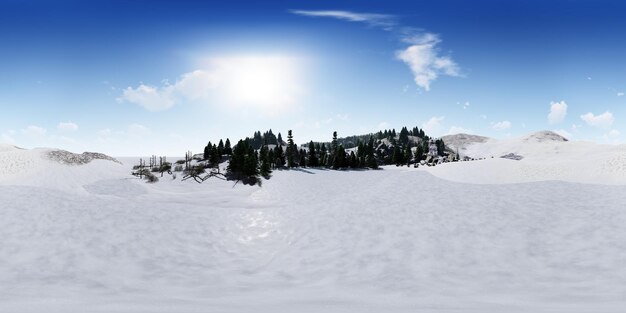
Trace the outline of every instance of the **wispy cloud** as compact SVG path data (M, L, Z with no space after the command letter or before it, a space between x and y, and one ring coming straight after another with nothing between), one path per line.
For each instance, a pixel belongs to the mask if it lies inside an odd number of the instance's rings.
M361 22L373 26L381 27L387 30L391 30L396 24L396 18L392 15L372 13L360 13L347 11L335 10L291 10L290 12L294 14L311 17L325 17L338 19L353 22Z
M361 22L373 26L380 27L387 31L393 31L398 33L401 41L409 46L404 49L395 51L396 59L401 61L407 64L413 74L415 85L429 92L431 83L442 75L457 77L461 76L458 64L449 56L441 55L439 47L441 40L440 35L409 27L403 27L396 22L396 17L392 15L371 13L359 13L347 11L316 11L292 10L291 12L295 14L312 17L323 17L334 18L354 22Z
M79 127L78 126L77 124L70 121L68 122L61 122L57 125L57 129L61 131L77 131Z
M492 128L497 131L501 131L509 129L512 127L512 123L510 121L506 120L504 121L498 122L492 125Z
M32 125L30 125L21 131L24 135L32 137L41 137L46 135L47 131L46 129L38 126Z
M608 111L598 115L594 115L593 113L589 112L579 117L584 121L590 126L602 128L607 129L612 125L614 121L614 117L612 113Z

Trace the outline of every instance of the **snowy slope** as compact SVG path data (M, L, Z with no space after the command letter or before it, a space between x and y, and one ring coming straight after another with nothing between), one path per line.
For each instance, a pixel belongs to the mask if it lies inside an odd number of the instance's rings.
M72 154L66 151L56 149L40 148L30 150L0 146L0 184L23 185L66 190L81 191L83 185L109 178L118 178L129 173L129 169L118 163L109 160L93 159L86 164L76 165L66 162L60 157L67 156L71 160L85 155Z
M445 144L447 148L451 150L456 152L458 150L461 155L465 155L465 151L467 146L478 143L483 143L489 140L490 138L482 136L466 134L460 133L462 134L448 135L441 137Z
M445 179L461 182L476 183L513 183L552 180L559 180L573 182L601 184L626 184L626 145L602 145L589 142L569 141L555 133L544 131L517 138L501 140L491 139L483 143L476 143L466 146L465 152L460 155L487 159L468 162L451 163L436 167L427 169L432 174ZM519 161L499 158L510 153L524 157Z
M457 183L435 177L426 172L456 166L519 164L526 162L500 159L439 165L428 170L390 166L382 170L346 171L303 169L277 171L261 186L234 185L230 182L211 178L203 184L164 177L156 184L147 184L129 175L133 160L122 160L125 165L99 159L80 166L69 166L41 158L42 150L24 150L25 155L0 158L0 165L17 164L15 160L32 160L38 175L12 180L4 173L0 185L0 312L444 312L622 312L626 304L626 244L623 239L626 235L626 187L560 182L539 182L490 185Z

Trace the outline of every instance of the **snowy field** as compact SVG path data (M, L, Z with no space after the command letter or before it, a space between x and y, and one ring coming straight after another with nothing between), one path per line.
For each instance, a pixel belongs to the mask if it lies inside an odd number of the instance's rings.
M496 176L464 177L476 168L519 166L534 167L532 156L520 161L499 159L447 164L427 169L386 167L377 171L338 171L307 169L276 172L262 187L237 185L213 178L203 184L163 178L158 184L147 184L129 175L133 160L121 160L125 165L97 159L82 166L69 166L42 159L45 150L17 150L0 146L0 312L481 312L624 312L626 305L626 186L619 179L625 170L618 167L604 178L613 180L611 185L587 182L543 181L540 170L530 180L522 176L504 181Z

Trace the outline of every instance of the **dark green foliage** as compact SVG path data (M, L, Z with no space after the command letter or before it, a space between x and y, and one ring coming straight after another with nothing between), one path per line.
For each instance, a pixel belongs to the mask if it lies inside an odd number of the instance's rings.
M422 145L418 145L416 149L415 156L416 163L417 162L422 161L424 152L423 147Z
M313 167L318 167L319 165L319 160L316 153L316 145L311 140L308 146L308 166Z
M288 167L291 168L296 166L295 160L296 156L296 148L293 139L292 130L288 130L288 136L286 154Z
M400 145L396 145L393 150L392 163L398 166L404 163L403 153L402 152L399 146Z
M338 169L346 167L347 163L346 157L346 153L344 147L340 144L335 150L333 161L332 165L333 169Z
M306 167L307 165L306 159L306 155L305 151L301 150L300 153L300 157L299 166L302 167Z
M406 127L403 127L400 132L398 140L398 143L402 145L408 145L409 141L409 133Z
M217 147L218 154L221 156L224 154L224 144L222 140L220 139L219 143Z
M246 140L240 140L233 149L230 162L228 167L227 178L235 180L239 180L247 184L256 184L258 181L258 177L260 173L257 155L250 145L248 137Z
M282 147L283 146L278 146L278 147L274 149L275 167L280 168L284 166L285 164L285 158L284 151Z
M406 145L404 153L404 163L408 164L407 165L407 166L410 164L413 157L411 149L409 145Z
M227 138L225 143L224 148L223 154L230 155L232 154L232 149L231 144L229 139Z

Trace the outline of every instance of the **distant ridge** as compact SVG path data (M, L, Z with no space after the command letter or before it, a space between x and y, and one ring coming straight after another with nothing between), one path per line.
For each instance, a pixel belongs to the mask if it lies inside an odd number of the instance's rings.
M467 146L473 144L486 142L492 138L483 136L467 134L463 133L458 134L442 136L441 138L444 142L446 146L450 149L454 151L458 149L459 150L465 150Z
M527 142L531 141L538 142L551 142L549 141L563 142L568 141L568 139L552 131L544 130L545 131L541 131L533 133L523 137L522 140Z

